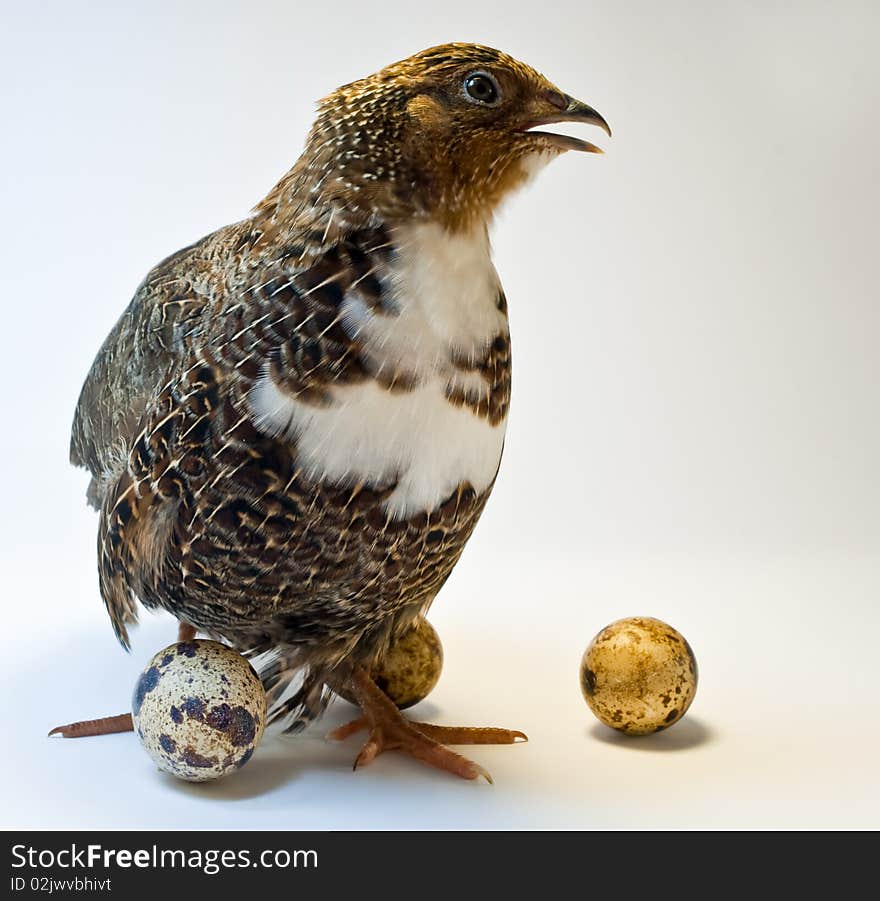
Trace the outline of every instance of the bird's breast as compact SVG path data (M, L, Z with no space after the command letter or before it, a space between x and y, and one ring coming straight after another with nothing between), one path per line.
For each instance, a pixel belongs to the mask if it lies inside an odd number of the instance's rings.
M256 425L265 432L288 439L295 450L297 468L316 481L350 485L395 486L384 505L392 518L403 518L434 509L464 482L480 494L491 486L499 466L504 441L510 381L509 339L504 298L490 256L485 230L468 235L450 235L438 227L423 225L393 233L395 251L390 264L378 273L386 302L381 310L366 304L355 289L345 294L338 317L356 344L368 378L351 383L331 385L320 405L289 391L268 372L251 390L248 401Z
M491 485L499 465L504 441L506 419L494 425L465 407L452 404L438 380L427 383L405 393L391 393L374 381L335 390L332 406L316 407L286 396L268 379L260 384L250 399L254 410L271 416L273 423L282 422L284 433L295 445L297 466L313 481L353 485L361 483L371 486L397 484L385 505L390 516L401 519L435 508L463 482L469 482L479 494Z

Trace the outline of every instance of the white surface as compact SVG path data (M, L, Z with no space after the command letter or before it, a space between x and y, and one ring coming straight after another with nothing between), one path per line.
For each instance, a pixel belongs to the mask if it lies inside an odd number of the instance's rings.
M362 5L249 4L51 4L49 11L8 10L0 55L9 140L3 143L3 438L4 510L0 539L5 617L2 642L3 827L292 828L362 826L880 826L877 705L880 572L877 238L880 73L878 11L868 2L787 11L784 4L529 4L498 6L451 1L413 18L401 2L367 18ZM248 211L297 155L318 95L417 49L449 39L484 41L520 57L605 114L615 132L604 158L567 155L507 207L495 232L496 261L510 304L515 369L513 407L501 475L480 527L431 614L447 649L445 672L423 715L447 723L508 725L530 733L527 746L472 749L497 780L494 786L461 783L391 755L352 775L356 741L328 746L318 736L350 712L340 703L311 736L264 746L234 781L192 788L158 775L130 735L66 743L43 737L59 721L124 710L139 667L175 633L170 621L146 617L129 658L116 646L96 591L94 515L84 506L85 475L66 466L69 425L79 387L96 349L147 270L162 256ZM594 632L630 613L664 618L689 637L701 666L701 682L691 713L668 733L638 741L619 740L593 723L577 687L578 659Z
M462 749L489 769L496 784L465 783L391 753L355 773L350 770L359 742L327 743L322 735L356 713L341 700L305 736L265 741L244 770L224 782L191 787L157 771L132 734L75 741L43 738L49 726L79 717L124 711L139 670L175 634L171 619L150 617L136 634L133 655L126 659L98 616L83 617L64 634L22 627L12 678L3 688L3 722L15 725L5 750L3 826L93 828L503 828L633 826L722 827L844 827L880 825L877 767L876 638L880 622L875 606L880 584L876 559L840 554L811 559L657 557L636 560L556 559L544 553L500 560L474 547L456 571L431 618L445 642L445 671L431 698L411 713L446 724L500 725L525 730L531 741L514 746ZM579 693L579 659L594 630L619 616L648 611L666 617L690 638L701 668L698 693L688 715L668 732L641 739L620 737L593 719ZM72 594L59 577L51 589L83 607L92 592Z

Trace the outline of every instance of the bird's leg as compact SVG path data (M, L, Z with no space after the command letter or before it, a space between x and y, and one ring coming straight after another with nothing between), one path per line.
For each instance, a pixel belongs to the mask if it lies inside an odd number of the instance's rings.
M130 713L125 713L92 720L80 721L54 728L47 734L51 736L59 733L63 738L77 738L133 731L133 721ZM186 623L179 622L177 642L192 641L196 635L196 628Z
M177 642L180 643L192 641L195 639L197 632L196 628L188 623L180 622L178 628L178 633Z
M364 716L332 731L328 737L341 740L363 729L368 729L368 738L355 761L354 768L368 763L385 750L400 750L428 764L447 771L466 779L474 779L482 775L490 784L493 780L484 768L449 749L443 744L508 744L528 739L522 732L497 728L444 727L407 720L393 703L379 688L363 667L355 666L347 683L362 709Z

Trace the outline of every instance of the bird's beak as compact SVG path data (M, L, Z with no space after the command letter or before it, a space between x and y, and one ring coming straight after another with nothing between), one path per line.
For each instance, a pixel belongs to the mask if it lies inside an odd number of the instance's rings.
M559 91L549 89L541 98L540 103L541 109L538 115L530 120L523 131L540 135L554 145L564 150L575 150L594 153L603 153L602 149L587 141L566 135L532 130L543 125L565 122L579 122L595 125L603 129L610 138L612 131L603 116L587 104Z

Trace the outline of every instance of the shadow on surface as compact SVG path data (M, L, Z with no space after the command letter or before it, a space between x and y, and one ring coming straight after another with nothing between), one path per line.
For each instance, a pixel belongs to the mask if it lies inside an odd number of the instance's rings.
M342 742L324 738L333 728L358 716L358 708L340 699L333 703L328 714L303 733L287 736L277 734L266 736L251 761L241 770L219 780L203 783L189 783L162 773L169 787L189 795L209 800L243 800L269 793L288 782L293 782L301 773L332 772L351 775L353 762L367 734L359 733ZM406 712L408 718L429 721L438 717L439 708L432 702L422 702ZM417 772L421 770L421 765L417 765Z
M244 800L270 793L283 785L293 782L303 773L333 770L342 773L351 769L351 760L357 753L356 749L350 752L347 761L338 752L333 754L333 746L316 735L311 737L300 736L294 741L272 738L257 752L247 766L225 778L205 783L188 783L166 774L161 774L169 787L184 794L210 801L227 801Z
M716 736L712 729L701 720L691 717L686 717L666 731L642 736L634 736L617 731L598 722L593 723L586 732L590 737L605 743L642 751L664 752L688 750L705 745L712 741Z

